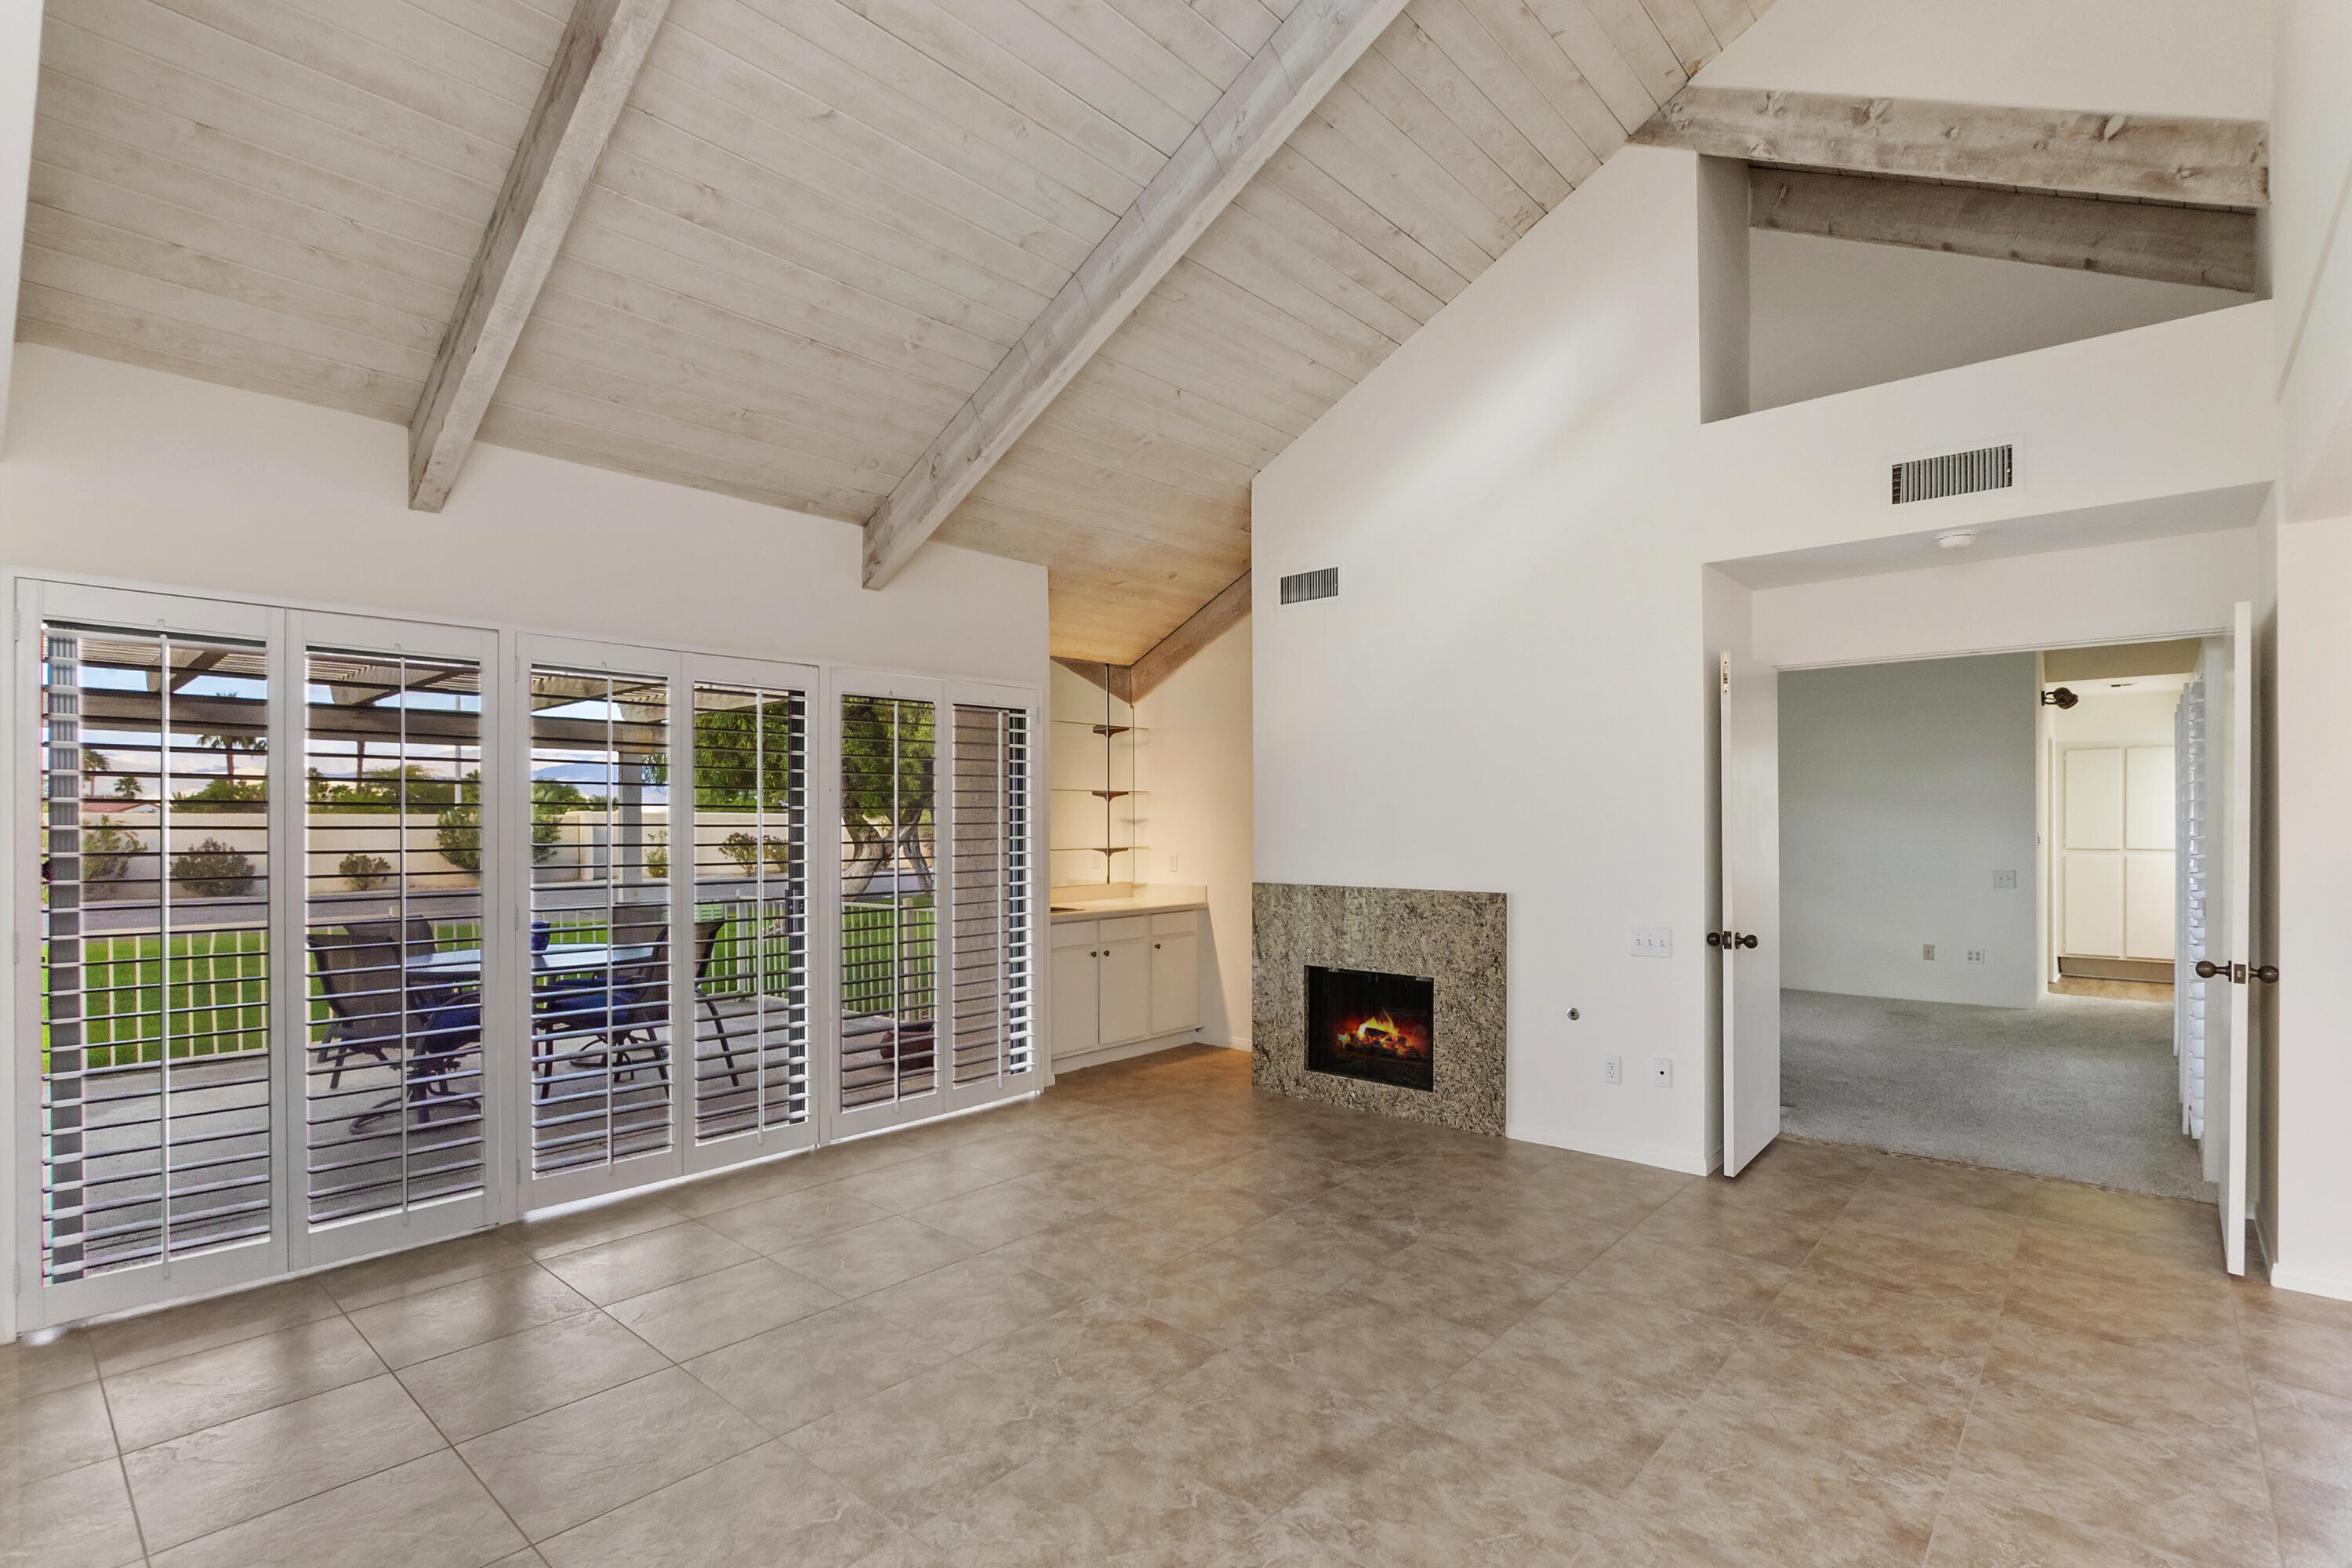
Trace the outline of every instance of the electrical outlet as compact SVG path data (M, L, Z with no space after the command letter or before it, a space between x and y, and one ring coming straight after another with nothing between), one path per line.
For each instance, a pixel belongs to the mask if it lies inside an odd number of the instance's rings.
M1664 928L1633 928L1632 934L1632 954L1637 956L1668 958L1672 955L1672 931Z
M1604 1083L1610 1085L1617 1085L1622 1083L1622 1058L1615 1055L1610 1055L1603 1058Z
M1673 1081L1673 1063L1670 1058L1660 1057L1654 1058L1653 1072L1654 1083L1660 1088L1671 1088Z
M1992 886L1996 889L2015 889L2018 886L2018 872L2013 869L1994 869L1992 873Z
M1986 962L1986 950L1977 949L1966 950L1965 963L1974 965L1983 965Z
M1927 961L1934 961L1936 957L1936 952L1934 944L1930 943L1922 944L1922 959Z
M1168 858L1168 869L1171 874L1179 871L1179 857L1174 853L1171 853Z

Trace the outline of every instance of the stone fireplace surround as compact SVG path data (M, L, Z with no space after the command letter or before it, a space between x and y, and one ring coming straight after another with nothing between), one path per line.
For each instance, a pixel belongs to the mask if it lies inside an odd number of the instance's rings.
M1506 1126L1507 897L1501 893L1259 883L1254 885L1253 1085L1270 1092L1502 1136ZM1432 977L1434 982L1434 1089L1430 1091L1305 1070L1307 1013L1305 970L1309 964Z

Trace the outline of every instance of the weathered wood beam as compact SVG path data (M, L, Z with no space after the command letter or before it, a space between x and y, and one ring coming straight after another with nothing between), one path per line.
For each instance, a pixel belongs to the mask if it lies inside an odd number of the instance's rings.
M1402 9L1405 0L1301 0L1132 205L866 523L863 581L869 589L885 585L1030 426Z
M1251 612L1251 574L1247 571L1138 659L1131 668L1132 700L1139 701L1202 649Z
M411 423L410 484L412 509L436 512L445 502L670 3L667 0L577 0L459 297Z
M2258 288L2254 214L2241 210L2179 206L1751 165L1749 218L1752 227L2039 264L2084 271L2252 292Z
M1633 134L1633 142L1760 163L2241 208L2267 204L2267 131L2263 122L2083 112L1695 86L1685 87Z

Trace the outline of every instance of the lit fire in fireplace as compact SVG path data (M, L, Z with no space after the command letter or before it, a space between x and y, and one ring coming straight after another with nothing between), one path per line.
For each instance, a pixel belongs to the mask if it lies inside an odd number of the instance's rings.
M1431 1047L1426 1035L1416 1036L1399 1026L1386 1010L1339 1032L1335 1043L1339 1049L1406 1058L1428 1058Z

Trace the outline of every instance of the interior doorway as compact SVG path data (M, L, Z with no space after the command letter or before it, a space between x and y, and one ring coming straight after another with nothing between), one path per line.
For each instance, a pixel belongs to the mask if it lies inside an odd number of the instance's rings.
M2204 650L2197 638L2171 643L1916 660L1784 672L1780 679L1781 1014L1781 1128L1792 1133L2197 1201L2219 1196L2192 1121L2175 984L2191 880L2179 857L2184 776L2199 773L2198 742L2181 748L2181 707Z

